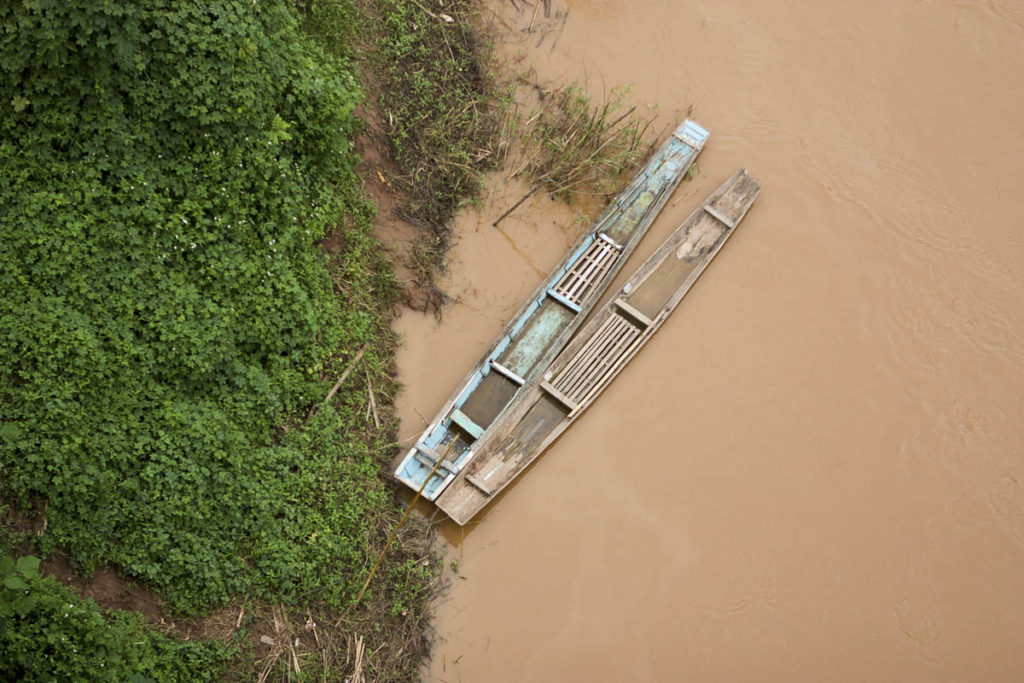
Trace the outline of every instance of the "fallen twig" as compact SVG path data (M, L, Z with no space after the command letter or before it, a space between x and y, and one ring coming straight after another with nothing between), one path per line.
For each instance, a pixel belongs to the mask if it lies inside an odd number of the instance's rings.
M307 420L313 417L316 413L321 405L325 405L333 398L340 388L344 381L348 378L355 366L363 356L370 343L368 341L358 352L354 358L349 363L343 373L328 393L324 400L319 404L313 406L310 411Z
M348 679L350 683L366 683L362 671L364 650L365 650L364 640L362 636L357 635L355 638L355 652L352 676Z
M493 222L493 227L498 227L499 223L513 212L517 208L540 189L539 185L531 190L519 200L511 207Z
M370 409L371 409L375 427L379 430L381 425L376 405L373 389L368 370L367 369L366 374Z
M436 14L425 7L422 4L415 0L413 0L416 5L423 11L433 18L443 21L450 24L454 22L454 20L451 16L444 13Z

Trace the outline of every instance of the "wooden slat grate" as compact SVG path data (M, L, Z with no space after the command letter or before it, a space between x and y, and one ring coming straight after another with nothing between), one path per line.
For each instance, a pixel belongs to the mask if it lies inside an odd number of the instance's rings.
M641 333L641 329L626 318L617 314L612 314L601 326L594 335L563 369L552 384L559 392L577 404L583 403L592 390L599 386L610 370L611 371Z
M576 305L581 305L591 293L596 285L608 271L618 256L619 248L609 240L601 239L595 239L588 249L570 267L563 277L551 290Z

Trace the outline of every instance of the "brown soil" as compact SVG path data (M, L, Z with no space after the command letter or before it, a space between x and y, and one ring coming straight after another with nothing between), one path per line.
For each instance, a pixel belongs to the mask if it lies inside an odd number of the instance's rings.
M374 224L374 234L383 245L392 263L402 303L418 311L439 310L444 296L434 281L434 267L425 255L430 248L431 236L427 230L413 225L399 217L396 209L409 201L389 179L399 174L387 151L389 147L383 130L372 84L364 85L368 91L367 103L357 108L357 114L365 123L365 129L356 137L355 148L361 160L357 170L363 181L365 191L377 207L377 215Z
M88 577L76 574L67 556L58 551L41 564L42 571L58 579L84 597L91 598L103 608L137 611L143 614L147 621L154 624L167 623L167 615L162 600L153 592L120 575L115 569L109 566L100 567ZM44 506L37 514L25 513L6 508L1 524L7 532L25 537L41 536L47 526ZM28 543L23 543L18 553L33 553L32 549Z
M91 598L104 608L117 609L141 612L149 623L162 623L166 618L162 600L153 592L121 576L112 567L106 566L101 567L87 577L75 574L66 555L57 551L41 564L42 569L76 590L82 596Z
M57 551L41 564L42 570L75 589L78 594L92 599L103 608L139 612L152 625L164 632L185 640L198 639L207 640L211 639L226 640L238 626L239 604L230 604L203 618L188 619L175 617L156 593L123 576L112 567L107 565L100 567L87 577L75 573L66 555Z

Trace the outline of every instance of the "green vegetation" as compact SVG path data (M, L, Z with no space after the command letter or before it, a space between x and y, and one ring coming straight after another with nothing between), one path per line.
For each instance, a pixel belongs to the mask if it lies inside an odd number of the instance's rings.
M363 13L357 5L358 0L298 0L295 5L298 10L301 25L305 34L313 38L328 53L347 64L346 68L358 58L357 41L361 32L365 30L366 24Z
M54 579L39 576L39 558L24 556L14 560L11 556L0 555L0 660L5 680L32 681L151 681L188 683L219 680L231 651L218 643L182 642L159 634L144 626L141 617L118 611L105 617L93 601L80 599Z
M376 650L395 633L423 632L426 590L433 573L417 538L403 538L362 606L349 605L397 516L379 467L391 454L392 337L387 322L395 286L369 230L373 213L360 191L350 144L360 93L350 68L305 35L289 2L223 0L98 3L91 0L41 0L0 6L0 406L0 499L46 523L35 547L44 554L60 547L81 573L107 562L158 591L174 611L201 615L233 599L247 601L253 627L274 602L286 605L302 624L311 610L322 623L362 628ZM363 662L377 679L411 677L424 643L417 642L385 667ZM111 654L139 624L115 612L108 619ZM48 616L19 622L9 637L16 639L54 630ZM323 398L362 348L366 350L333 400ZM153 662L187 650L153 643ZM304 653L325 672L341 664ZM39 583L39 610L53 587ZM100 630L92 609L87 628ZM143 666L125 654L126 666Z
M0 555L64 551L80 574L108 564L158 592L175 618L208 615L229 604L238 651L226 668L238 677L411 679L428 642L427 597L441 574L422 525L404 528L362 602L353 599L399 517L384 470L394 450L391 310L396 284L370 231L374 210L361 192L351 140L360 125L353 111L362 98L354 73L359 59L382 94L375 104L396 164L395 186L408 198L402 214L430 235L416 250L428 273L440 266L452 213L479 190L480 173L498 163L509 110L486 71L486 48L471 25L471 0L451 0L439 11L417 2L382 0L359 10L352 0L126 0L24 0L0 5L0 413L0 510L8 528L30 518L40 532L4 535ZM33 560L0 560L0 678L88 680L103 668L120 680L201 680L220 671L228 654L224 646L180 641L146 628L139 617L100 609L38 573ZM569 153L577 167L615 168L596 155L629 160L643 131L611 107L595 110L576 92L549 97L532 139L552 157L536 156L530 176L555 193L580 192L581 176L551 159ZM355 48L369 26L380 27L368 61ZM586 131L582 143L553 143L561 130Z
M500 157L503 107L496 97L495 83L485 68L490 64L487 47L471 24L474 3L467 0L452 0L433 13L420 3L403 0L378 0L373 11L380 17L381 34L376 37L374 69L383 82L378 109L399 171L398 184L409 200L402 212L404 218L433 232L435 256L439 258L447 245L448 225L457 207L479 193L481 172L494 168Z
M345 437L359 413L343 403L302 424L302 416L324 392L322 382L347 352L383 334L375 299L388 294L386 274L368 268L366 219L345 232L346 250L334 266L345 287L340 306L326 265L315 246L344 209L359 217L349 142L358 90L351 76L325 66L323 56L299 35L290 11L280 3L154 3L124 5L55 2L47 13L16 7L0 14L0 23L17 28L4 34L2 102L14 102L1 119L0 167L2 322L0 326L0 402L5 405L2 495L24 506L44 497L49 500L44 548L64 547L83 571L110 560L156 587L177 607L199 611L241 592L286 600L313 593L338 606L352 590L332 577L358 571L372 510L384 505L368 445ZM374 348L370 365L382 364Z

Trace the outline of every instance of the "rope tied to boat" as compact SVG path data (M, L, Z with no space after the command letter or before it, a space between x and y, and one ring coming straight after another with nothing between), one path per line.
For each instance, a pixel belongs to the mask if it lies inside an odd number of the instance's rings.
M441 465L446 460L448 455L454 446L460 439L460 435L456 433L454 438L448 445L445 451L436 461L431 470L407 507L395 528L389 537L384 547L378 556L369 574L351 606L357 605L362 599L385 556L411 512L413 508L421 496L427 485L434 476Z

